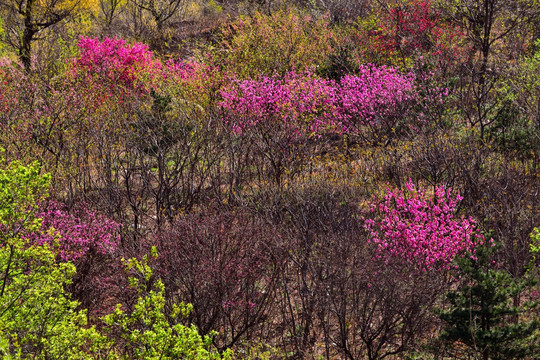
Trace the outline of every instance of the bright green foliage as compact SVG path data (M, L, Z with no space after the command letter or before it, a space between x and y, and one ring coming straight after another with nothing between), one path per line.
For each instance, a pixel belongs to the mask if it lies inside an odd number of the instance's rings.
M37 210L38 202L46 197L50 181L49 175L39 175L39 169L37 163L31 165L27 167L18 162L12 162L6 166L3 158L0 153L0 223L3 230L1 234L2 245L5 245L8 240L8 236L12 238L20 235L23 230L34 231L39 228L39 220L33 216Z
M8 354L17 358L58 359L86 359L90 357L85 346L90 343L94 345L105 341L93 327L87 328L86 311L77 311L78 302L70 300L64 289L75 272L74 266L69 263L55 264L55 256L47 246L26 246L20 239L0 249L0 265L7 285L0 299L0 334L9 340L10 346Z
M536 257L540 252L540 229L538 228L534 228L532 234L531 232L530 252L533 256L533 262L536 261L537 257Z
M76 271L71 263L59 263L55 261L56 256L47 245L39 246L31 243L27 235L40 230L40 220L34 216L37 205L46 195L50 180L48 175L39 175L39 167L35 164L26 167L17 161L4 166L4 161L0 159L1 166L6 168L0 170L0 352L3 358L64 359L88 359L88 351L105 342L93 327L86 327L86 312L76 310L78 303L71 300L64 289Z
M439 317L446 322L446 327L441 336L442 340L453 345L457 342L466 345L469 352L474 358L491 359L514 359L523 358L535 354L539 350L538 333L540 326L540 322L533 318L531 310L538 307L538 302L530 301L519 302L519 298L530 299L526 292L537 282L530 278L515 279L506 271L493 268L489 260L489 249L479 247L476 254L478 259L465 258L460 260L459 267L463 280L457 290L447 293L447 299L450 304L448 309L438 311Z
M126 270L136 272L139 277L130 277L130 285L137 290L139 297L133 311L129 314L122 310L119 304L113 314L107 315L104 319L110 330L117 334L129 344L123 351L119 350L121 359L147 359L151 360L182 359L196 359L206 360L222 359L221 355L212 348L212 336L201 337L194 325L188 327L178 323L180 319L188 316L192 307L182 303L178 306L174 305L170 314L166 315L165 310L164 286L161 280L155 280L152 275L152 271L148 263L148 256L145 256L142 262L134 259L125 262ZM229 359L231 354L227 352L223 355L223 359ZM155 248L152 248L152 255L157 257ZM170 318L175 324L169 323Z
M534 230L533 228L533 233L531 235L531 242L530 249L531 247L531 252L535 253L540 252L540 229L536 228Z

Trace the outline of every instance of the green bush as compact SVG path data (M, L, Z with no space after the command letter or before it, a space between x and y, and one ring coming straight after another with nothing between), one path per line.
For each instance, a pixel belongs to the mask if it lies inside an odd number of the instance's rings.
M3 358L66 359L87 359L94 347L104 343L105 339L92 327L88 327L85 310L77 310L79 303L71 300L65 289L76 271L74 265L69 263L57 263L55 252L47 245L38 245L31 242L31 234L40 231L40 219L35 217L38 203L46 197L50 181L49 175L40 175L38 164L25 166L18 162L7 164L0 157L0 166L6 168L0 170L0 236L0 348Z
M172 310L169 314L165 313L164 285L160 279L154 279L152 270L148 264L148 256L145 254L143 261L132 259L125 261L126 270L137 274L130 277L130 286L136 290L139 296L133 311L129 313L125 312L119 304L113 313L105 316L104 320L111 332L122 339L126 346L117 348L120 359L146 359L150 360L187 359L213 360L230 358L231 353L225 352L222 357L212 346L212 336L200 336L195 325L185 326L178 322L183 318L187 318L193 306L182 303L178 305L174 304ZM152 248L152 256L157 256L155 248Z

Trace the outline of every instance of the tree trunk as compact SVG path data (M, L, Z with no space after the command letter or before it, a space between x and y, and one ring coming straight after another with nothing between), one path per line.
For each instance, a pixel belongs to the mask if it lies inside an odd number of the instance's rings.
M31 67L31 43L33 39L35 32L31 29L25 28L22 39L22 42L20 50L20 59L26 71L29 72Z
M26 71L30 71L31 65L31 45L34 35L38 32L33 21L32 13L34 2L34 0L27 0L26 7L24 13L24 28L19 55L20 59L23 64Z

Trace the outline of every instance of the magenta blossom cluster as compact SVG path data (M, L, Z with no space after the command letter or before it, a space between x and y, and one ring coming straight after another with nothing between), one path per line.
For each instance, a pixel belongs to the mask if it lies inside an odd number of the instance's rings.
M395 68L382 66L365 65L360 67L358 75L348 75L343 77L339 83L338 110L341 121L347 125L349 131L354 131L357 125L366 125L379 126L391 119L398 117L405 117L409 106L418 101L419 97L415 84L415 77L414 73L402 74Z
M96 74L101 80L105 80L112 83L119 82L126 86L133 86L136 80L143 75L145 76L153 74L156 70L160 70L162 66L161 62L153 58L153 53L149 50L147 45L141 43L127 44L125 40L114 38L106 38L102 40L86 37L80 37L78 44L80 51L80 55L74 59L74 69L76 74L85 73L88 75Z
M250 128L260 125L268 125L273 126L274 122L279 122L288 130L294 131L295 136L299 136L303 133L317 134L323 130L334 126L333 116L335 112L336 94L335 88L331 82L317 77L311 73L300 73L290 72L282 78L278 76L265 76L255 80L232 80L230 84L221 89L222 100L220 106L226 111L226 121L230 123L235 133L241 133Z
M447 270L453 267L452 262L456 257L470 253L474 255L476 245L482 245L485 239L477 230L473 218L455 217L458 202L462 199L460 195L452 196L450 189L446 189L442 186L436 187L432 196L426 194L425 190L419 189L409 179L405 192L397 189L387 189L383 201L372 203L370 210L373 216L365 220L364 227L369 233L368 241L376 245L377 257L387 262L400 261L414 265L420 271L439 270Z
M61 261L76 261L91 251L100 254L109 254L119 245L119 233L120 225L104 216L96 213L87 209L81 209L72 214L65 211L60 203L51 200L44 209L39 213L36 216L42 219L42 233L31 235L31 239L37 244L41 245L45 243L51 243L57 236L59 243L58 256Z
M326 132L340 133L340 134L360 131L360 127L366 125L377 126L386 121L391 117L402 116L404 105L414 102L418 97L415 86L414 74L403 75L393 68L370 65L362 65L357 75L346 75L339 81L323 79L310 72L297 73L293 71L281 76L264 76L256 80L246 80L232 79L229 84L221 89L222 100L219 104L225 113L225 120L237 134L255 126L277 123L282 126L294 137L320 135Z

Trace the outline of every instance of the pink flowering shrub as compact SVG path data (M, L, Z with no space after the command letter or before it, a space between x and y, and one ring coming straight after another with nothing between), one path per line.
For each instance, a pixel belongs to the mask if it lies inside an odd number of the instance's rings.
M393 68L364 65L359 68L359 75L346 75L339 81L323 79L310 72L301 73L289 72L283 77L275 76L263 76L256 80L241 80L233 79L229 85L222 88L220 93L223 99L219 104L225 112L225 121L230 124L234 133L240 133L266 122L276 123L290 133L291 138L318 136L324 133L362 133L362 126L381 126L388 121L394 122L396 117L403 117L403 110L417 98L413 74L403 75Z
M249 129L267 122L278 126L282 125L286 129L292 131L291 136L296 137L311 134L318 134L326 129L334 127L336 97L336 88L333 82L319 78L311 73L302 73L288 72L283 79L278 76L263 76L256 80L233 80L231 84L221 89L222 100L219 105L226 111L226 121L231 125L234 132L240 134Z
M35 216L42 219L42 232L33 239L40 245L47 242L51 243L57 236L59 243L58 256L61 261L77 261L91 251L97 254L110 254L115 250L119 242L119 233L120 225L114 221L85 208L81 208L72 215L63 209L61 204L51 200L46 207Z
M454 24L444 21L441 12L436 8L431 0L411 0L401 1L391 0L388 12L384 12L381 21L381 28L380 41L385 45L387 50L396 52L401 50L409 54L416 51L422 51L446 61L457 59L462 57L466 48L461 46L465 33Z
M483 244L484 240L483 236L477 232L473 218L455 217L458 202L462 199L459 195L453 197L449 189L445 190L444 186L436 187L433 196L426 194L425 190L416 188L410 179L406 186L406 191L395 189L388 189L382 201L378 203L372 203L370 211L374 216L365 220L364 227L369 232L369 241L375 245L377 257L387 262L398 260L413 265L418 269L423 271L434 270L446 270L452 268L453 259L468 252L474 253L476 244Z
M339 84L339 100L338 113L346 132L360 131L359 126L368 125L379 127L391 127L397 118L405 117L411 104L418 101L418 94L416 90L414 73L402 74L395 68L383 66L379 67L372 65L361 65L358 75L347 75L342 78Z
M152 76L155 72L160 70L162 66L161 62L153 58L153 53L149 50L147 45L140 43L129 45L122 39L112 38L114 39L106 38L101 41L95 38L81 37L78 44L80 51L80 55L73 60L74 71L78 75L85 74L89 76L95 75L102 81L110 82L111 84L120 83L125 86L130 87L137 86L136 82L144 77Z
M73 60L73 72L77 78L81 78L85 81L80 86L90 88L92 92L102 92L98 95L101 99L108 94L117 91L117 86L121 85L128 90L145 90L145 94L151 89L157 90L172 89L172 92L184 99L191 97L199 100L208 98L210 91L219 83L220 75L219 69L195 60L177 61L170 60L164 63L157 59L147 45L141 43L127 44L125 40L116 38L99 40L94 38L81 37L78 44L80 55Z
M58 261L65 262L72 262L75 266L77 271L68 290L91 313L99 315L109 312L115 305L110 303L110 299L120 299L126 285L121 271L122 267L118 255L118 249L120 245L120 237L119 232L121 225L106 217L84 207L79 207L69 213L62 203L50 200L40 205L41 210L35 215L42 219L41 231L27 235L31 243L40 245L46 243L52 244L54 239L58 239L58 245L55 249Z

